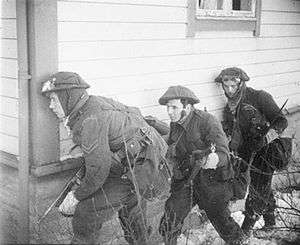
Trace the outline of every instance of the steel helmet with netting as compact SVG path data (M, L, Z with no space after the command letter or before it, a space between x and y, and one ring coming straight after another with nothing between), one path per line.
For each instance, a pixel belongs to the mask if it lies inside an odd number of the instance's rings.
M51 92L55 92L64 90L75 89L86 89L90 87L90 85L83 80L77 73L71 72L58 72L56 73L50 77L50 79L43 83L42 90L42 94L46 94Z

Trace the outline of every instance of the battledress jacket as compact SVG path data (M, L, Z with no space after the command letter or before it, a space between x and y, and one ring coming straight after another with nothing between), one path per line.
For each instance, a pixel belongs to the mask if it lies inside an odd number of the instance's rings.
M170 133L168 141L168 145L176 144L175 151L175 157L176 161L180 163L184 163L191 155L193 151L198 150L205 150L211 146L211 144L215 144L216 150L217 155L218 153L219 160L216 171L218 176L220 176L221 180L225 180L229 179L233 177L233 171L231 166L229 162L229 155L228 142L225 134L223 130L220 122L212 115L206 112L197 109L193 109L185 120L181 123L170 123Z
M257 109L260 117L262 115L262 124L266 123L268 124L272 123L273 128L278 129L284 130L288 125L287 120L280 110L273 98L270 94L265 91L261 90L256 90L250 87L246 87L246 89L242 99L241 100L240 105L250 105ZM259 149L267 142L263 136L259 141L254 140L251 135L250 128L254 125L251 125L251 121L248 115L240 113L237 120L242 136L242 141L238 147L237 151L242 158L247 159L253 150ZM228 106L226 106L223 113L223 122L222 122L225 134L232 137L234 128L233 126L236 115L233 115L230 111Z
M129 107L111 99L98 96L89 96L89 98L83 106L70 116L68 125L72 131L74 143L81 147L85 161L86 173L79 188L74 192L76 199L83 200L88 198L96 192L103 184L111 171L121 171L122 167L120 162L116 166L112 166L117 161L112 161L113 154L120 150L126 140L132 138L139 129L150 127L143 118L139 110L134 107ZM144 157L151 160L153 164L157 167L161 158L165 155L167 148L165 141L159 136L155 129L151 130L153 143L147 150Z

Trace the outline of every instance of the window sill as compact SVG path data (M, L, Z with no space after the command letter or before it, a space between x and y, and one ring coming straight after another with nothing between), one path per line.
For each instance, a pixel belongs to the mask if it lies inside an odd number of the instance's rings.
M241 20L245 21L256 22L256 18L252 17L246 17L238 16L240 17L234 16L208 16L200 15L196 15L196 20L217 20L234 21L239 21Z
M46 165L37 166L33 166L31 169L31 174L36 177L39 177L48 175L63 171L70 170L77 168L78 168L82 165L84 160L82 159L84 158L81 157L77 158L70 158L62 161L50 163Z

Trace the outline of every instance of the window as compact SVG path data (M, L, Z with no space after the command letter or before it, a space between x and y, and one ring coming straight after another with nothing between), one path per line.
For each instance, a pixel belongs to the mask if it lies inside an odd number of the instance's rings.
M259 36L259 29L261 2L263 0L188 0L188 12L187 35L189 37L195 36L195 33L203 31L219 31L252 31L255 36Z
M255 21L255 11L256 1L254 0L198 0L197 14L197 18L217 18L221 17L225 18L229 18L250 19L248 20L254 19Z

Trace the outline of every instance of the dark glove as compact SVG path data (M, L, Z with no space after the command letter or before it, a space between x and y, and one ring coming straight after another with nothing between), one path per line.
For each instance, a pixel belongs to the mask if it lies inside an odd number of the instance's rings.
M263 138L267 133L269 129L269 126L266 124L253 124L253 125L250 129L250 133L253 139L254 138Z

